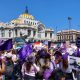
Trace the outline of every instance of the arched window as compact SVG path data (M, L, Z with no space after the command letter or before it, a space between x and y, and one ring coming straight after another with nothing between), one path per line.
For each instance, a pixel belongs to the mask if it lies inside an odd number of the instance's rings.
M45 31L45 37L47 37L47 33Z
M32 26L32 21L31 24Z
M5 30L3 28L1 31L1 37L5 37Z
M44 30L44 25L40 24L39 26L38 24L38 32L40 32Z
M15 34L17 37L18 34L17 29L15 29Z
M33 38L36 34L36 31L33 31Z
M28 30L28 38L31 34L31 30Z
M9 30L9 37L11 37L11 30Z
M34 21L33 24L34 26Z
M52 33L50 33L50 38L52 38Z
M59 35L58 37L58 42L59 40Z

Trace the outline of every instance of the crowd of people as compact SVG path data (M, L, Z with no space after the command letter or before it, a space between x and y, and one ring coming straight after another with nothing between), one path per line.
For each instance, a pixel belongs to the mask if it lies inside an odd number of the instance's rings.
M25 55L25 59L22 59L19 57L18 50L13 49L6 51L0 51L0 80L74 80L74 77L76 80L75 72L71 67L69 64L69 58L68 60L69 51L68 49L68 52L64 52L66 51L60 47L55 48L57 49L52 48L48 48L48 46L43 47L40 49L39 50L35 48L32 45L32 53L30 55L26 56ZM73 55L75 55L74 53Z

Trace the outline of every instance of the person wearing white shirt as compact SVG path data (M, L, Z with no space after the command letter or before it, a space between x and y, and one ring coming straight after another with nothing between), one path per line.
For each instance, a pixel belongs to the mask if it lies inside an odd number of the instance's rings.
M22 66L22 70L21 70L24 80L35 80L35 74L39 71L40 71L39 67L34 63L33 62L29 60L30 61L26 61Z

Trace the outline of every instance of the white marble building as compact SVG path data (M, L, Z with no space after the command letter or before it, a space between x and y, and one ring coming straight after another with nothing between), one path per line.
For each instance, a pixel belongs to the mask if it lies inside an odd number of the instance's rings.
M55 40L54 35L54 30L50 29L46 29L46 26L39 21L35 19L32 15L29 14L27 8L24 13L19 16L18 18L13 20L8 23L6 23L0 22L0 38L3 39L15 38L16 37L27 36L26 39L27 40L31 39L36 40L47 40L54 41Z

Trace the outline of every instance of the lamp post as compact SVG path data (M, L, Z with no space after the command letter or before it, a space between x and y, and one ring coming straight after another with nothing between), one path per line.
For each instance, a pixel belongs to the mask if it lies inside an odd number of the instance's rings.
M70 41L70 35L72 34L70 34L71 22L72 18L70 17L68 17L69 25L69 43Z

